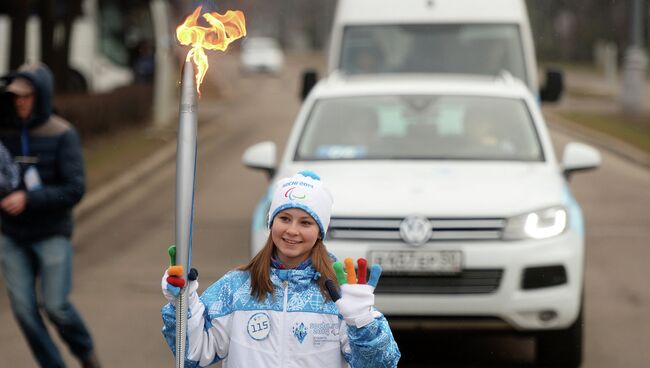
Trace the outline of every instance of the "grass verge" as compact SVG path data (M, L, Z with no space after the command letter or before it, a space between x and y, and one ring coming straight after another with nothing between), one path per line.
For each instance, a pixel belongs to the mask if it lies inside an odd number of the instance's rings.
M87 187L89 191L97 188L108 181L120 175L124 171L129 170L137 164L151 155L162 146L175 139L175 129L169 129L152 131L142 124L131 127L123 128L119 131L89 140L83 144L84 155L86 165Z
M568 111L556 112L562 116L582 126L611 136L627 143L645 152L650 154L650 116L646 115L635 117L617 113L605 113Z

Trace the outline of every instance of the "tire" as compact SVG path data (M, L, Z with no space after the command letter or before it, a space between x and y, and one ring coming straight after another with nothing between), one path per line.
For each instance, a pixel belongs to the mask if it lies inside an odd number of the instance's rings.
M583 348L583 331L584 327L583 310L582 306L578 317L574 323L566 329L540 332L536 338L536 358L539 367L554 368L579 368L582 362Z
M316 84L318 81L318 74L316 70L312 69L308 69L303 72L301 89L300 96L301 100L305 100L311 90Z
M85 78L79 71L72 69L68 69L67 75L66 86L66 92L79 93L88 93L88 84Z

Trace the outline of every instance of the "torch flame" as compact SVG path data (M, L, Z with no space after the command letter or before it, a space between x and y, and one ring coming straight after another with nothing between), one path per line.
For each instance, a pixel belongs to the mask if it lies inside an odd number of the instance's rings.
M200 86L204 78L208 68L208 59L204 49L225 51L230 43L242 37L246 36L246 31L245 20L243 12L229 10L223 15L216 12L202 14L210 27L198 26L198 18L202 10L202 6L198 6L191 15L188 16L182 24L177 27L176 32L177 38L182 45L191 45L192 47L186 57L186 61L192 60L197 68L196 77L197 91L200 95Z

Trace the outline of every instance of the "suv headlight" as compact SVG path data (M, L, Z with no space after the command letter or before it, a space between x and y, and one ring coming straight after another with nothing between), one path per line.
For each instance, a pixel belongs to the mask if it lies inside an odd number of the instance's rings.
M567 227L567 212L565 208L561 206L556 206L536 211L513 217L508 220L504 232L504 239L510 240L527 239L544 239L559 235L564 232Z

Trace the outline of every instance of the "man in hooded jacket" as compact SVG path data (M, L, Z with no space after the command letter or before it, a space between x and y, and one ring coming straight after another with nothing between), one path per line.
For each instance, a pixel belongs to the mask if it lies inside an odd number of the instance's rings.
M14 315L36 359L42 367L66 367L64 362L45 326L39 310L38 293L47 316L83 367L99 367L90 333L68 298L72 277L72 209L81 199L85 191L84 167L80 142L76 130L66 121L52 112L53 88L52 74L44 64L22 65L15 74L9 75L7 86L0 96L0 139L20 166L21 183L18 188L0 200L1 235L0 240L0 264ZM40 291L36 290L36 279L40 279Z

